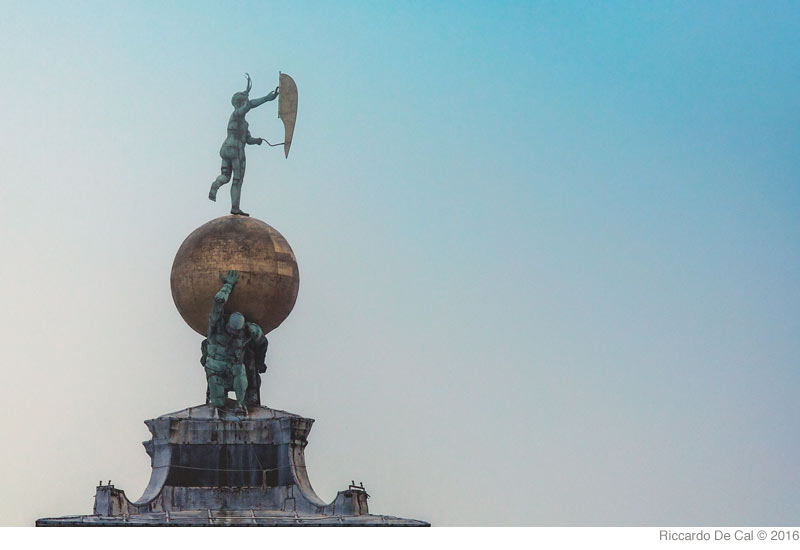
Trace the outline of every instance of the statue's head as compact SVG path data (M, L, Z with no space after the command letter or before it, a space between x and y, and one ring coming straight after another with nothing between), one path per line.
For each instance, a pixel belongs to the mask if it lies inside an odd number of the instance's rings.
M244 91L235 93L232 97L231 101L232 105L236 108L240 107L246 103L249 99L249 93L251 89L252 85L251 79L248 73L244 73L247 79L247 86Z
M229 317L228 322L226 326L226 331L230 334L236 334L244 328L245 324L245 318L242 314L238 312L233 312Z

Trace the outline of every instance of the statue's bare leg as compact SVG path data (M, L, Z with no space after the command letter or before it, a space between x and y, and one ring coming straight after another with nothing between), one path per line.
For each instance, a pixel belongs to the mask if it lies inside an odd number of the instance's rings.
M226 393L224 389L224 383L221 377L215 374L207 375L208 386L210 397L209 401L212 406L216 408L224 408Z
M244 154L239 158L233 160L233 169L234 173L231 190L231 214L246 216L250 215L240 209L241 190L244 174L246 162L245 161Z
M246 411L245 402L245 396L248 384L245 368L243 364L234 365L232 370L233 376L233 384L238 406L240 412Z
M209 199L212 201L216 201L216 195L219 188L230 181L232 168L230 160L224 159L222 160L221 175L217 177L211 186L209 193Z

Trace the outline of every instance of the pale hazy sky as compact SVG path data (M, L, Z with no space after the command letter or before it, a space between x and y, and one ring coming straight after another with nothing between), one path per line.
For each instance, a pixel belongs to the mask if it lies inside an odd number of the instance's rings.
M280 230L296 252L302 281L295 311L270 337L264 403L316 419L307 452L310 479L320 497L329 501L353 479L365 481L372 512L424 519L436 525L689 525L796 524L800 508L800 8L796 2L192 2L69 2L5 2L0 23L0 136L4 182L0 189L0 274L6 311L0 322L3 375L0 524L29 526L37 517L91 513L95 483L110 478L134 500L145 488L151 470L141 442L150 436L142 420L203 402L206 382L198 361L200 338L181 320L170 298L169 274L174 253L192 229L227 212L226 200L207 201L233 95L250 72L256 97L275 87L279 69L296 78L300 100L294 143L287 161L278 149L249 147L242 208ZM280 142L282 127L271 102L248 115L252 134Z

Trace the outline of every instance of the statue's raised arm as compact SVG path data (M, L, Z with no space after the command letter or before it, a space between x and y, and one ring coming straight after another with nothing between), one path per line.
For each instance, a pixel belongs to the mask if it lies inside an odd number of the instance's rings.
M251 109L259 106L266 102L275 100L274 99L278 96L279 92L279 87L277 87L272 91L264 97L254 99L249 101L250 107Z
M228 270L226 274L220 277L224 284L214 297L214 301L210 315L209 322L209 337L217 328L217 326L223 318L224 312L224 307L239 277L238 272L234 270Z

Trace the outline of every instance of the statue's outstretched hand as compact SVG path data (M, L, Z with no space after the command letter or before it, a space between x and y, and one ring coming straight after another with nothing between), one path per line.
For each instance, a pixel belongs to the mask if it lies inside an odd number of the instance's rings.
M279 95L279 86L276 86L275 91L274 89L274 93L276 96Z
M220 275L221 280L225 283L229 284L234 285L238 280L239 275L237 271L233 270L228 270L224 276Z

